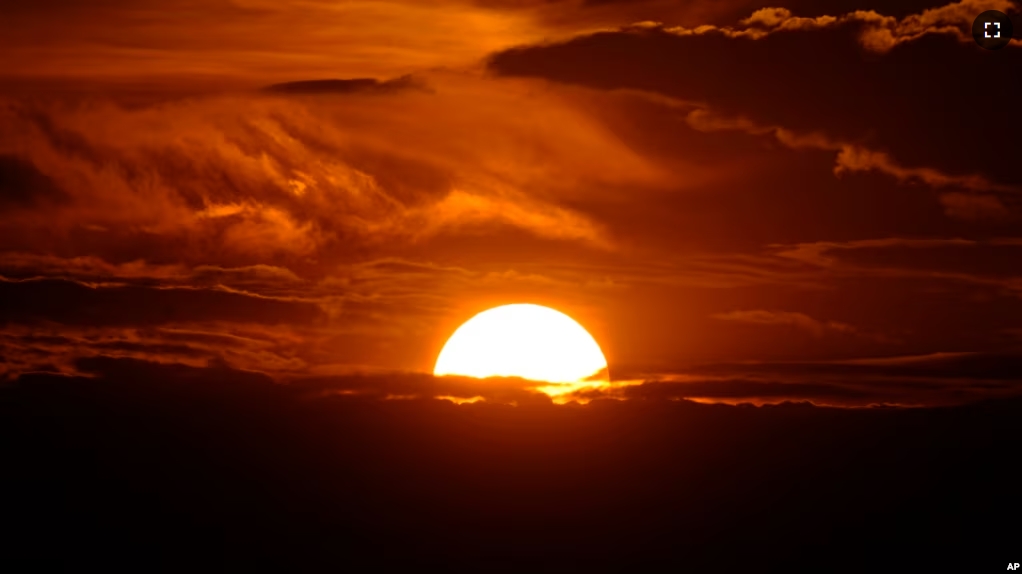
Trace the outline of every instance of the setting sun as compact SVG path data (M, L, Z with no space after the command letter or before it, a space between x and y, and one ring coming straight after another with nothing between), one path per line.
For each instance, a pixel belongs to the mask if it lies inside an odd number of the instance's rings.
M461 375L482 378L494 376L515 377L554 383L578 383L602 374L606 376L607 362L599 346L594 339L578 322L558 311L534 304L513 304L493 308L478 314L458 328L448 340L438 358L434 371L435 375Z

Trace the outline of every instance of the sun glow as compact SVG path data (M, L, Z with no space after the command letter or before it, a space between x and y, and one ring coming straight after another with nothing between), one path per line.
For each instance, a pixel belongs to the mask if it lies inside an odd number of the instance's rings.
M574 388L573 384L609 380L606 360L599 346L591 335L577 322L563 313L546 307L529 304L513 304L493 308L478 314L459 327L447 341L437 360L434 370L434 375L458 375L482 378L499 376L514 377L559 384L550 386L551 393L545 388L541 389L550 394L556 394L559 387Z

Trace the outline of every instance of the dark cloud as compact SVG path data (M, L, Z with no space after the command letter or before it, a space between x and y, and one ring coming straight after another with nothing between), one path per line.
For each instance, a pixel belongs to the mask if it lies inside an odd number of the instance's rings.
M936 240L914 240L903 237L847 242L824 242L794 246L780 250L788 257L824 265L845 265L858 269L898 269L906 271L936 272L940 271L993 279L1013 277L1017 272L1017 261L1022 255L1022 245L1009 238L990 239L985 241L960 239Z
M456 402L482 400L511 404L551 403L551 399L536 388L540 385L535 382L514 378L492 378L483 380L461 377L437 377L423 373L392 373L388 374L358 374L328 377L308 377L289 380L291 387L314 394L325 396L350 394L380 399L392 398L421 399L447 398Z
M855 11L881 10L885 14L899 18L903 18L926 10L947 5L947 0L899 0L885 1L879 9L877 4L868 0L829 0L825 2L820 2L813 0L783 0L778 2L770 2L771 6L785 7L800 15L811 17L849 13ZM748 3L746 8L758 8L762 4Z
M7 208L18 207L30 207L51 202L64 200L67 196L52 179L42 173L31 163L11 155L0 155L0 206Z
M281 569L298 572L377 566L411 569L427 564L448 571L519 571L540 562L552 568L594 570L689 568L701 571L731 571L754 556L759 569L793 571L818 565L818 552L842 557L842 567L857 571L879 561L916 565L986 564L1003 569L999 557L1017 538L1003 523L1004 498L1014 487L1011 455L1019 450L1019 404L1006 402L948 409L824 409L793 403L763 409L660 400L596 401L584 406L465 404L428 400L382 400L341 394L312 399L300 389L226 367L193 368L98 357L79 362L90 378L37 373L0 388L0 436L4 437L3 491L12 495L2 518L11 528L3 564L6 570L79 568L121 571L143 561L156 569L174 570L198 563L212 568Z
M142 353L149 356L157 356L169 358L184 357L208 357L208 350L200 349L186 345L174 344L157 344L123 341L110 341L108 342L97 342L89 347L102 352L115 352Z
M854 334L858 331L854 326L836 321L823 321L798 312L767 310L742 310L712 315L714 319L744 323L771 325L788 325L803 329L818 337L828 333L837 333Z
M908 405L961 405L996 398L1003 400L1022 396L1022 356L1015 354L950 353L933 355L823 362L788 362L724 363L695 366L682 375L645 375L645 382L630 381L584 387L553 398L559 404L608 398L622 400L673 400L688 399L767 404L793 400L831 406ZM366 372L326 376L293 375L274 378L253 372L269 382L278 381L287 387L287 392L310 400L348 397L369 400L448 400L459 404L486 401L494 404L527 405L552 405L550 386L515 378L490 378L440 377L414 372ZM200 357L225 364L222 357L201 346L110 341L85 343L78 348L98 355L76 358L73 371L90 374L107 373L109 369L128 369L128 375L151 378L166 369L162 364L146 360L125 358L125 353L141 357L160 356L163 363L174 357L187 358ZM195 366L176 365L171 373L202 373L207 371ZM617 378L644 376L621 369ZM120 352L117 358L104 355Z
M53 335L17 334L5 334L0 337L0 345L13 347L17 346L22 354L31 353L34 349L41 355L55 354L52 349L66 349L71 348L80 353L89 352L119 352L142 353L152 356L207 356L206 352L189 345L183 344L132 341L126 340L105 340L85 339Z
M285 391L279 388L269 376L263 374L236 370L222 366L206 368L197 368L179 364L163 364L134 359L116 358L103 355L80 358L75 364L80 372L99 376L114 381L149 380L154 381L153 390L167 390L174 386L180 386L182 390L204 395L204 389L187 386L218 379L223 379L220 385L238 385L231 389L240 396L250 395L255 396L266 393L284 395ZM138 389L142 395L147 389Z
M281 94L339 94L362 93L391 93L414 89L425 89L425 84L410 75L384 81L371 78L307 80L281 83L271 85L264 88L265 92Z
M111 326L144 326L201 321L225 321L241 323L282 324L309 324L324 320L325 314L313 303L268 299L224 290L177 288L152 288L132 286L91 286L64 280L40 279L41 280L0 281L0 319L5 324L51 322L76 325Z
M780 0L770 5L784 7L809 16L817 16L835 13L843 13L855 10L867 10L875 8L876 4L867 0L830 0L826 2L820 2L812 0ZM900 17L921 11L927 8L942 6L946 2L939 0L897 0L885 2L883 8L886 13ZM658 5L672 4L653 0L649 0L637 2L633 0L584 0L584 4L593 6L621 4L645 4L647 10L657 9ZM757 2L744 1L746 2L720 2L735 10L746 10L757 7Z
M575 396L591 399L598 398L678 400L689 399L732 403L746 401L762 405L783 401L806 401L819 405L844 406L894 405L911 406L960 405L994 398L1007 399L1022 397L1022 356L1017 350L1002 352L966 352L823 361L754 361L700 364L675 374L654 374L620 368L616 372L618 377L644 382L578 391Z
M980 380L997 380L1009 383L1022 392L1022 353L993 353L971 352L967 353L936 353L927 355L812 363L757 363L703 366L694 370L703 373L754 373L772 375L826 376L837 375L865 380L877 377L893 377L931 379L959 379L966 382Z
M676 382L649 382L625 388L622 395L630 399L653 399L666 400L689 399L717 399L735 401L757 401L776 402L780 399L835 405L882 404L888 398L868 389L833 384L786 382L735 379L735 380Z
M772 33L758 39L729 37L723 33L680 34L658 27L592 34L556 44L517 48L493 56L489 68L502 75L541 77L605 89L625 88L647 90L687 101L701 102L722 113L748 116L759 122L805 132L821 131L831 137L887 151L906 166L940 166L953 175L985 174L998 183L1017 186L1022 180L1011 166L1017 147L1013 138L1022 126L1016 116L996 111L1009 109L1022 92L1022 76L1014 72L1022 65L1022 51L1011 49L992 54L950 35L924 35L881 54L871 54L858 43L864 24L853 19L831 25ZM991 130L983 110L995 110L997 129Z

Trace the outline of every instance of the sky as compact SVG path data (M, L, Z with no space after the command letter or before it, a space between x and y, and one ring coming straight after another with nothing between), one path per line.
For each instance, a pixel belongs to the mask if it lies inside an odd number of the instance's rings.
M330 393L521 400L535 391L521 380L483 385L425 378L455 327L496 304L528 302L551 306L579 320L600 343L617 386L578 393L571 400L656 398L756 404L805 401L827 406L936 406L1015 396L1022 390L1022 176L1018 170L1022 55L1018 39L996 52L978 47L969 33L974 16L990 8L1018 16L1020 7L1007 0L832 2L537 0L322 1L190 0L0 2L0 381L11 382L32 374L89 375L90 361L114 359L172 367L231 368Z

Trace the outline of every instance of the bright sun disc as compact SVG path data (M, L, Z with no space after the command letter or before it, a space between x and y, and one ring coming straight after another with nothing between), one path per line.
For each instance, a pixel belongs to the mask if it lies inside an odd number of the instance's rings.
M563 313L546 307L530 304L513 304L493 308L478 314L460 326L448 340L439 355L434 371L434 375L460 375L481 378L496 376L513 377L556 383L578 383L598 375L606 381L607 362L600 348L592 336L578 323Z

